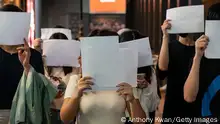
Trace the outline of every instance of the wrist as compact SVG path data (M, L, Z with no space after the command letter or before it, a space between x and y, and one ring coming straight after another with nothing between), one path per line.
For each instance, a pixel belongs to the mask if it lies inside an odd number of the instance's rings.
M202 57L203 56L195 55L194 57L194 61L200 61Z
M137 99L135 97L131 97L128 102L131 104L133 104Z
M25 67L24 65L24 70L27 75L28 75L29 72L31 67L30 65L26 65Z
M130 103L133 103L135 101L135 97L133 95L126 98L129 100L126 100Z
M163 33L163 39L168 38L169 38L169 34L165 33Z
M25 70L26 69L30 69L30 64L23 66Z
M78 89L79 88L75 88L75 92L73 93L73 97L77 99L81 98L82 94Z

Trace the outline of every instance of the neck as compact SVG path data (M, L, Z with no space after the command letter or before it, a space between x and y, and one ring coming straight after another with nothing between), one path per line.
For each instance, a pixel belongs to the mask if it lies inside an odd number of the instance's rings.
M17 45L15 46L1 46L2 49L7 52L11 54L16 53L17 53L17 48L21 45Z
M179 37L179 41L183 44L187 46L194 46L195 44L194 40L193 39L189 37L184 37L186 38Z

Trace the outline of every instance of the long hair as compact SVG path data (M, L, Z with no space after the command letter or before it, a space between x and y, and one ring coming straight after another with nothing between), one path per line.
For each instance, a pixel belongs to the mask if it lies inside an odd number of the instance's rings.
M48 39L62 39L67 40L68 39L66 35L62 33L55 33ZM64 74L66 75L72 72L72 67L63 67ZM52 71L53 67L54 66L48 66L47 69L48 75L51 76Z

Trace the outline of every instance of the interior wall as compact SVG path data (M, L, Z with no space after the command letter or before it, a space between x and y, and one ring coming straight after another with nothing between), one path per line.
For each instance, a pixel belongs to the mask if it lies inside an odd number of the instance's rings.
M78 27L80 19L80 0L43 0L42 5L42 28L52 28L57 25L61 25L72 30L73 36L74 38L76 34L74 33L78 32Z

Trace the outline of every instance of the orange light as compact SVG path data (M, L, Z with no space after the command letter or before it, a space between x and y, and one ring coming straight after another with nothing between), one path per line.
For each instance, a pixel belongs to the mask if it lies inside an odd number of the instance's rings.
M90 0L90 13L125 13L126 11L126 0Z

